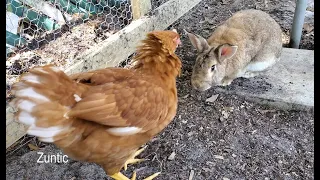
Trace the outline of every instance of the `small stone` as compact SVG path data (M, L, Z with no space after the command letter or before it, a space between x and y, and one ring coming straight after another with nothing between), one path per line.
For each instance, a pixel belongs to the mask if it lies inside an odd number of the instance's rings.
M194 170L191 170L190 173L188 180L192 180L194 176Z
M174 152L172 152L168 158L168 160L174 160L176 153Z
M208 162L207 160L206 165L211 166L215 166L216 164L216 163L209 161Z
M182 97L185 98L189 97L189 94L186 95Z
M224 160L224 157L219 155L216 155L212 156L216 159L219 159Z
M193 132L189 132L187 135L190 137L191 136L195 133Z
M222 111L223 118L226 119L229 117L229 113L226 111Z

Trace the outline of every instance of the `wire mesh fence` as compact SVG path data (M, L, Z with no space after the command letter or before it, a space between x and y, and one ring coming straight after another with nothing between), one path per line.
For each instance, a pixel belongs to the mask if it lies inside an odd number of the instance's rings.
M65 69L73 63L73 59L80 53L99 43L128 25L132 22L133 16L131 0L6 0L6 48L7 52L6 69L7 76L6 80L7 84L7 103L12 98L10 91L11 86L22 73L26 72L31 68L39 65L54 64ZM152 15L153 10L169 0L151 0L151 8L148 15ZM123 62L118 66L125 67L133 55L131 55Z

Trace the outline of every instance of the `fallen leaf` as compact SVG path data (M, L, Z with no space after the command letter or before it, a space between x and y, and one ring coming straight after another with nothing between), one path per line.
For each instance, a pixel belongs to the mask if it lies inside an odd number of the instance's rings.
M34 145L29 143L28 146L30 149L31 150L35 150L35 151L39 150L39 147L38 147Z
M206 102L211 102L211 103L215 102L219 95L220 94L215 94L217 95L212 95L210 98L206 99Z
M174 152L172 152L168 158L168 160L174 160L176 153Z
M303 26L303 27L307 32L307 33L311 32L314 28L313 26L307 23L306 22Z

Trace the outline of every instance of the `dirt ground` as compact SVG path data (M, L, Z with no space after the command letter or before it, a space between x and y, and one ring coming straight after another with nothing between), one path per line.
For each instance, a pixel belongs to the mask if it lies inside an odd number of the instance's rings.
M139 164L129 166L128 170L123 173L130 177L135 168L139 180L159 171L163 172L155 179L162 180L188 180L192 175L194 180L207 180L278 179L291 180L314 179L314 112L294 111L285 111L248 102L242 97L232 95L218 94L213 88L205 92L200 93L192 89L190 85L190 77L195 58L195 50L184 35L181 39L184 46L178 49L177 53L183 61L183 74L178 80L179 108L174 121L158 136L148 143L148 148L138 157L149 159ZM38 142L32 137L27 136L14 147L8 151L6 161L6 176L7 180L26 179L58 179L109 179L101 168L95 164L78 162L71 160L65 164L40 164L36 162L39 156L38 152L43 152L45 155L63 153L53 146ZM173 24L170 28L176 28L179 32L184 28L191 32L207 37L217 24L227 19L234 12L242 9L253 8L265 10L271 14L280 24L285 33L289 35L294 9L294 1L282 0L255 1L249 0L215 1L205 0L198 5ZM302 33L301 49L314 49L313 32L313 19ZM205 101L214 95L219 95L213 103ZM29 144L37 145L39 149Z

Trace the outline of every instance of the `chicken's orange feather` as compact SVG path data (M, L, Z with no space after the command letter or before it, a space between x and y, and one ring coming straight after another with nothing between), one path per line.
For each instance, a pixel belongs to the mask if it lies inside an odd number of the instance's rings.
M181 70L181 62L178 56L174 54L177 44L178 34L172 31L155 31L148 33L147 37L137 49L137 54L133 60L133 65L132 69L114 68L108 68L79 73L69 76L51 65L33 68L28 73L21 76L21 80L12 87L16 97L13 103L18 109L17 120L30 126L27 133L38 136L40 140L54 143L64 151L71 158L100 164L109 175L119 172L125 162L138 148L160 132L173 120L177 109L177 101L176 78ZM127 130L134 129L126 136Z

